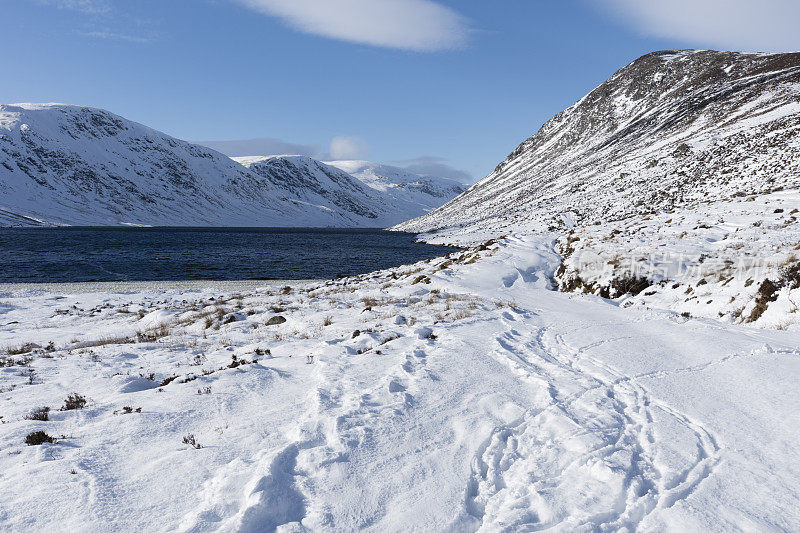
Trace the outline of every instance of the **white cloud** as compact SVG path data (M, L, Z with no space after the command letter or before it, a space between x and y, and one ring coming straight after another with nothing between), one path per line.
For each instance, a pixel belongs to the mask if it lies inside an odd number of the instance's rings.
M262 13L279 18L292 27L303 32L351 42L400 49L422 51L433 51L457 48L465 44L468 32L467 21L453 10L431 0L233 0Z
M35 0L40 4L53 6L62 9L71 9L83 12L89 14L100 14L109 12L110 8L106 0Z
M710 47L749 51L800 51L800 30L797 25L800 20L800 1L796 0L592 0L598 5L612 10L641 33L655 36L680 40L692 46Z
M452 179L467 184L475 183L475 178L469 173L463 170L458 169L448 164L448 160L444 158L433 156L423 156L418 158L412 159L394 161L393 163L402 165L408 170L414 173L424 176L432 176Z
M356 160L363 159L368 155L370 148L364 140L356 137L342 135L332 139L330 146L330 157L334 160Z
M99 30L80 32L81 35L102 39L118 40L136 43L152 43L155 39L151 37L139 36L116 32L106 29L102 30Z
M230 157L249 156L284 155L304 155L314 157L322 157L321 151L319 146L307 144L290 143L279 139L269 138L261 138L257 139L212 141L197 141L196 143L218 151Z

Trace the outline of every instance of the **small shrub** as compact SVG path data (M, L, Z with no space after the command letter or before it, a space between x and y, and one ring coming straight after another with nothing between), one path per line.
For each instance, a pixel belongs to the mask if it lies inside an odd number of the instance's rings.
M85 397L80 395L76 393L73 393L66 398L64 406L61 409L61 411L75 410L82 409L86 406L87 401Z
M650 281L644 277L638 277L631 275L627 275L622 277L613 279L611 283L612 288L616 291L616 295L620 296L627 294L637 295L643 291L651 285Z
M169 328L166 324L162 324L158 326L144 331L140 331L136 333L136 340L141 343L146 342L154 342L160 339L169 335Z
M201 449L202 445L197 442L195 437L193 434L189 434L183 437L183 443L188 445L194 448L195 449Z
M174 375L167 378L166 378L161 382L159 386L162 387L168 385L173 381L179 377L176 375Z
M585 283L580 276L576 274L568 278L562 280L559 284L559 290L562 292L573 292L584 287Z
M9 355L20 355L29 353L35 349L39 347L39 346L33 343L26 343L19 346L13 347L8 347L5 352Z
M323 326L329 326L333 323L333 319L332 316L328 315L324 318L323 322Z
M82 344L82 347L100 347L109 345L126 344L134 343L134 339L129 337L119 336L115 337L103 337L99 339L91 341L87 341Z
M796 262L796 263L783 267L780 272L781 278L781 284L786 286L791 289L795 289L800 288L800 262Z
M50 407L46 406L32 410L29 414L24 417L26 420L45 421L49 421L49 417Z
M765 279L759 287L753 310L747 320L747 322L755 322L761 317L766 310L769 304L777 299L777 293L780 287L776 283L769 279Z
M37 431L27 435L25 439L26 445L31 446L35 446L40 445L46 443L54 443L55 439L47 434L43 431Z

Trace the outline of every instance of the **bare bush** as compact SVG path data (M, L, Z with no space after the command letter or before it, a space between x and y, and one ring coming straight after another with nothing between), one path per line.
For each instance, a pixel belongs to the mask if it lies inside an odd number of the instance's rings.
M196 439L194 435L193 434L189 434L183 437L183 443L188 445L195 449L201 449L202 445L196 441Z
M49 421L49 417L50 407L45 406L32 410L27 416L26 414L24 418L27 420L42 421Z
M29 446L33 446L40 445L46 443L55 443L55 439L47 434L43 431L37 431L27 435L25 439L25 444Z
M82 409L86 406L87 402L85 397L77 393L73 393L66 398L64 406L61 409L61 411L75 410Z

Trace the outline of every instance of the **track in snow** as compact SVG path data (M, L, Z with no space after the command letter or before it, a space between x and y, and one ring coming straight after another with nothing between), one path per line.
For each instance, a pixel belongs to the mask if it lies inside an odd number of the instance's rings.
M552 528L565 530L586 529L609 531L627 527L634 529L655 509L669 507L690 494L713 470L718 461L720 448L714 435L703 426L665 404L654 401L636 380L624 377L614 369L591 357L591 351L605 344L626 339L613 338L574 349L547 328L530 328L522 312L519 317L504 313L507 331L497 337L493 356L509 365L524 380L541 386L551 400L542 408L528 411L512 423L497 426L474 459L472 478L467 489L466 505L468 512L480 520L482 530L504 529L529 531ZM696 447L696 452L678 465L662 460L663 447L656 429L656 415L681 427Z

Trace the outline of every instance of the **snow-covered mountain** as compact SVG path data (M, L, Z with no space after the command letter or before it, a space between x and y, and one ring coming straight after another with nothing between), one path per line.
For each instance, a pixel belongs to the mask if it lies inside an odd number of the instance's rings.
M270 184L279 192L280 198L294 203L300 208L304 206L315 206L350 219L352 225L386 226L406 219L408 212L384 195L369 187L351 175L339 169L306 156L252 156L232 158Z
M486 178L443 207L396 227L408 231L439 231L424 238L429 241L467 244L506 234L552 233L564 263L555 274L560 290L586 292L614 298L627 298L624 304L671 309L683 314L782 328L800 323L800 247L800 53L775 55L704 51L656 52L635 60L578 102L546 123L537 134L525 141Z
M465 191L466 186L455 180L439 177L418 175L406 169L393 166L357 160L349 161L332 161L326 163L342 170L355 177L368 186L383 193L397 203L404 206L407 213L415 212L417 217L442 205Z
M419 197L428 199L415 203L394 192L368 186L341 170L305 157L241 158L239 163L213 150L182 141L100 109L57 104L0 105L0 226L52 224L87 225L248 226L319 226L386 227L421 214L458 194L454 188L448 197L433 186L427 195L422 177Z
M0 105L0 209L8 213L57 224L107 225L120 224L187 225L233 225L278 224L283 218L293 214L293 205L277 198L271 185L259 179L234 161L214 151L181 141L103 110L58 104Z
M431 213L398 226L404 230L421 231L458 226L488 229L499 234L524 224L562 227L577 223L593 223L656 212L799 185L800 172L800 53L772 55L706 51L666 51L645 55L619 71L578 102L549 121L533 136L522 143L492 173L459 197Z

